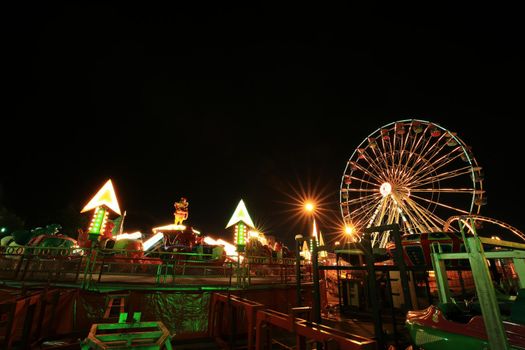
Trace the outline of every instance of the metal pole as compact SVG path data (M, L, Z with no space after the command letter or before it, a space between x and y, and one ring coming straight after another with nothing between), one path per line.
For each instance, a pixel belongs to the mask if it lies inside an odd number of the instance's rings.
M243 287L241 286L240 265L240 255L239 248L237 248L237 284L239 287Z
M391 281L390 274L390 270L387 270L385 276L386 274L386 283L387 293L388 295L391 308L391 313L393 332L395 344L398 348L399 346L399 334L398 336L396 317L395 313L393 296L392 291Z
M313 287L313 322L320 324L321 322L321 316L320 295L319 275L318 258L318 251L317 242L315 237L313 237L312 257Z
M336 269L337 279L338 297L339 307L339 311L341 315L342 313L342 295L343 289L341 285L341 272L338 267L337 271ZM339 267L339 261L340 257L339 253L336 252L336 266Z
M392 231L394 235L394 239L396 248L394 256L399 269L402 288L403 292L404 300L404 310L412 310L413 307L412 304L407 275L406 266L403 256L403 249L399 229L399 225L395 224Z
M302 298L301 277L301 258L300 254L302 239L303 241L303 236L299 234L295 236L296 244L296 304L298 307L302 306Z
M363 246L365 253L366 264L368 277L369 291L370 301L371 301L374 320L374 324L375 338L378 344L378 349L383 349L385 344L384 339L381 311L380 306L380 302L377 289L378 289L377 285L375 269L374 264L375 263L372 250L370 233L366 232L363 237Z

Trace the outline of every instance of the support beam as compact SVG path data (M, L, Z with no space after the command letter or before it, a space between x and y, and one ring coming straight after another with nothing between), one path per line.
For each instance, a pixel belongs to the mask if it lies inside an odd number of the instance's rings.
M466 239L469 257L469 261L472 269L473 277L475 281L476 290L479 301L491 350L506 350L510 349L502 321L500 312L496 297L494 288L481 242L475 237L470 237Z
M447 303L451 301L449 284L448 283L447 275L446 271L445 262L440 258L442 254L435 252L431 254L432 263L435 275L436 282L438 294L439 299L440 303Z

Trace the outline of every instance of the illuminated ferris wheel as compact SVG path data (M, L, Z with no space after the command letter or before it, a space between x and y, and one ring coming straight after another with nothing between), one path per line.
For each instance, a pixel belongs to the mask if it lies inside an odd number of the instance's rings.
M403 233L416 233L441 231L447 218L456 215L478 214L481 206L487 202L483 188L483 173L469 147L454 133L434 123L421 120L410 119L390 123L378 129L363 140L351 156L347 164L342 178L340 196L341 214L346 225L354 228L357 233L361 232L364 228L398 223ZM372 244L384 247L388 241L388 232L380 237L375 236Z

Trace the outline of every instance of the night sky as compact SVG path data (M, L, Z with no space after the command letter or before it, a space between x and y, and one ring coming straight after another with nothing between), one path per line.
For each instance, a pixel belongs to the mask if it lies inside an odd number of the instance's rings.
M184 195L190 201L189 223L206 233L221 235L239 199L243 198L256 224L288 243L296 233L305 232L305 222L293 219L294 200L302 189L321 195L327 216L320 226L329 234L339 216L338 191L345 163L360 142L380 126L400 119L417 118L432 121L456 133L472 147L475 157L484 168L488 202L481 214L502 220L523 230L523 171L525 124L523 117L523 66L521 24L514 9L487 7L462 8L414 3L380 5L338 5L245 8L196 6L192 8L85 2L21 4L5 12L7 29L4 45L4 108L1 131L0 204L23 218L30 227L51 223L71 212L77 212L109 177L113 180L123 209L127 210L126 230L149 232L150 228L172 222L174 202Z

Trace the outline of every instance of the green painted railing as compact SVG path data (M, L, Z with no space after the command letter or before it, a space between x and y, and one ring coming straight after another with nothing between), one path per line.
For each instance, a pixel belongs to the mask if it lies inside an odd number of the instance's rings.
M0 250L0 279L9 281L75 285L85 289L97 289L104 285L126 286L135 285L148 285L160 288L169 288L187 286L196 286L247 287L253 284L278 284L295 283L295 258L243 257L238 266L237 257L226 257L226 259L213 259L213 254L176 252L156 252L144 258L142 251L100 249L98 248L18 246Z

